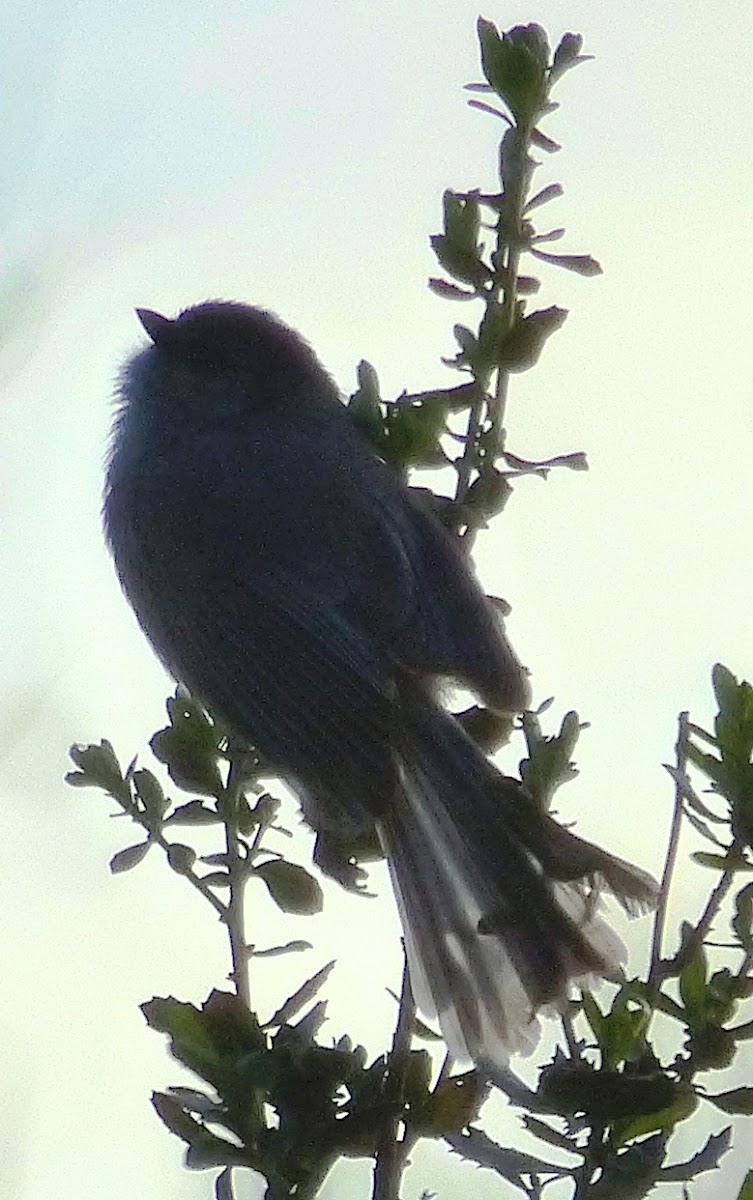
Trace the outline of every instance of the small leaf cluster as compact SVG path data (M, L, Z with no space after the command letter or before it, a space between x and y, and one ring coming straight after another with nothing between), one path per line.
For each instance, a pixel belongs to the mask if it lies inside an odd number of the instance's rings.
M517 26L502 35L490 21L479 19L478 30L485 83L468 85L471 91L493 93L508 111L474 99L470 104L502 119L508 125L499 149L499 191L494 193L446 191L444 198L444 229L431 239L431 247L448 278L430 279L431 290L443 298L459 301L482 299L486 308L477 333L460 323L454 329L460 352L447 364L469 373L485 389L494 371L517 373L531 368L538 361L546 341L563 323L567 312L555 306L527 313L525 297L539 291L539 279L518 273L522 255L587 276L600 274L600 265L589 255L554 254L540 249L541 244L557 241L565 235L561 227L537 233L530 214L563 194L560 184L549 184L532 196L528 194L537 163L531 156L532 147L551 154L561 147L539 128L539 121L557 109L550 92L565 70L589 59L580 53L582 38L566 34L552 56L544 29L537 25ZM494 232L493 246L487 247L481 237L486 229Z
M479 20L478 29L485 83L468 85L472 91L494 93L511 115L475 98L469 103L504 120L507 126L499 150L499 190L493 193L446 190L443 197L443 230L430 238L431 248L446 276L429 279L430 290L450 301L481 301L484 309L476 331L461 323L453 327L459 351L444 364L471 377L465 384L416 393L404 392L393 401L382 397L376 368L364 360L358 367L358 385L348 404L354 419L384 460L404 476L412 469L452 465L458 475L455 497L442 515L451 529L471 531L484 526L506 506L514 477L531 473L545 478L551 467L586 468L582 452L535 461L509 453L504 444L502 395L509 375L530 369L538 362L547 339L563 325L567 312L556 305L528 312L526 299L540 289L539 279L519 273L522 255L587 276L600 274L600 265L588 255L554 254L539 248L564 236L563 228L537 232L530 215L563 193L560 184L549 184L530 196L530 185L538 163L531 156L532 147L551 154L560 147L539 128L539 121L559 107L550 97L551 89L567 69L587 60L577 35L566 34L552 56L544 30L538 25L518 26L501 35L490 21ZM466 414L466 429L461 435L455 432L458 414ZM453 440L464 444L460 458L452 454ZM490 391L494 375L498 379L494 396ZM505 460L503 470L496 465L500 456Z
M727 1069L753 1036L753 1019L740 1011L753 997L753 884L743 881L753 867L745 832L753 748L750 684L738 681L727 668L717 665L711 677L718 708L712 735L681 716L677 764L669 769L676 786L676 801L692 830L715 839L723 853L695 855L705 867L714 869L719 877L698 920L683 922L677 948L668 958L661 958L661 920L657 920L653 960L647 978L623 979L607 1005L585 989L563 1015L564 1042L541 1072L535 1093L508 1071L493 1080L524 1111L523 1125L542 1146L552 1146L573 1156L573 1165L566 1168L540 1155L500 1145L478 1128L447 1137L454 1150L515 1186L528 1197L538 1197L564 1176L574 1180L577 1196L607 1200L639 1200L661 1183L687 1183L703 1173L717 1169L732 1140L732 1126L726 1125L685 1161L672 1161L668 1151L670 1136L679 1124L690 1119L702 1103L727 1116L753 1116L753 1087L743 1085L722 1090L712 1085L710 1073ZM577 774L572 758L583 725L575 712L567 713L557 734L545 735L540 718L547 704L536 713L525 713L521 722L529 753L519 766L526 788L541 808L549 809L555 790ZM710 780L715 809L698 797L686 770L691 763ZM711 937L725 901L732 941L721 945ZM712 825L730 830L725 841L712 832ZM661 1054L673 1030L675 1049ZM672 877L666 876L663 906Z
M234 994L214 991L200 1008L170 997L153 999L141 1007L150 1027L169 1036L172 1056L200 1077L209 1090L177 1086L153 1095L153 1104L162 1122L187 1145L186 1165L193 1169L222 1168L216 1187L217 1196L232 1197L232 1170L246 1166L266 1178L268 1200L313 1197L339 1157L374 1157L385 1122L399 1115L412 1137L437 1138L464 1128L475 1118L486 1091L475 1072L445 1078L431 1087L431 1062L426 1051L410 1050L398 1098L393 1098L388 1087L389 1059L383 1055L367 1066L367 1051L344 1036L328 1047L315 1040L325 1017L325 1003L318 1002L293 1024L300 1010L312 1001L334 964L327 964L262 1024Z
M731 1143L732 1129L726 1126L686 1162L667 1162L667 1145L672 1131L704 1102L726 1115L753 1115L753 1087L741 1086L719 1091L707 1082L709 1072L728 1069L745 1043L753 1039L753 1019L740 1019L740 1007L753 997L753 883L734 884L753 867L745 834L753 759L752 688L718 664L711 675L718 708L713 736L681 715L677 764L670 769L680 810L696 833L715 840L724 853L694 855L706 867L721 873L697 922L684 921L675 953L662 960L658 941L648 978L624 980L606 1009L586 990L565 1017L566 1045L541 1072L538 1091L527 1095L525 1125L535 1137L580 1156L580 1164L568 1172L586 1188L589 1197L642 1197L662 1182L687 1182L703 1172L716 1169ZM520 769L528 788L541 804L548 805L555 788L574 774L571 756L581 726L575 713L569 713L556 737L544 738L537 715L526 714L522 722L530 750ZM466 1137L460 1140L472 1158L514 1182L507 1150ZM699 798L686 771L690 762L705 774L725 811L720 814ZM664 1020L661 1045L667 1044L667 1018L676 1031L677 1053L662 1062L655 1043L654 1024L658 1013ZM710 940L727 898L731 944ZM711 823L729 828L731 836L724 842L709 828ZM549 1177L540 1165L541 1188L557 1177L552 1165ZM586 1035L577 1037L573 1020L581 1023ZM698 748L697 740L713 748L714 754ZM723 950L725 957L717 966L710 963ZM672 878L667 876L662 907Z
M753 848L753 687L747 682L739 682L729 669L717 663L712 674L712 683L718 708L713 735L694 725L692 731L716 752L703 751L691 741L689 751L690 760L710 781L712 791L726 800L729 806L729 822L734 844L740 849ZM703 816L708 816L708 811L697 805Z
M581 732L589 726L581 721L575 711L567 712L562 720L559 734L545 735L541 727L540 717L551 705L551 700L544 702L536 712L530 711L522 714L521 725L529 754L519 764L520 776L528 791L542 810L549 811L554 794L559 787L577 777L578 772L572 760L572 755Z
M448 414L470 404L478 389L473 386L414 394L403 393L392 402L382 399L377 371L369 361L362 360L357 367L358 388L350 397L348 407L356 423L369 439L380 457L397 472L405 476L411 468L443 467L449 460L441 444L441 439L445 434Z
M260 788L252 805L244 791L233 796L223 780L222 765L227 766L226 735L202 709L179 690L166 704L170 724L152 737L150 746L177 786L203 795L174 805L151 770L137 767L135 759L123 772L111 744L105 739L97 745L73 746L69 754L78 769L65 777L73 787L102 789L145 833L145 838L117 852L110 861L110 869L115 875L136 867L153 847L161 848L171 869L189 880L225 916L227 906L222 897L237 883L260 880L279 909L293 914L311 914L321 911L323 899L320 883L304 867L288 861L262 841L268 832L287 833L276 821L281 802ZM235 854L226 849L207 855L172 835L176 827L225 829L229 822L236 836ZM261 763L251 751L237 757L243 771L257 772Z
M151 1027L170 1036L172 1055L201 1078L210 1090L179 1086L153 1094L153 1105L163 1123L187 1144L186 1165L194 1169L221 1167L214 1191L219 1200L232 1200L233 1170L244 1166L264 1175L270 1199L313 1196L339 1157L375 1156L389 1124L399 1118L411 1144L420 1137L437 1139L460 1130L476 1117L488 1088L475 1072L441 1077L434 1085L428 1052L410 1049L399 1070L393 1070L394 1055L383 1055L367 1066L365 1050L344 1036L328 1047L317 1041L327 1005L315 999L335 965L331 961L305 981L263 1022L238 995L214 991L201 1008L172 998L155 999L141 1007ZM251 805L245 793L262 764L253 750L230 752L224 731L180 689L166 704L170 724L153 735L149 745L177 786L202 795L177 803L167 796L155 774L133 761L124 771L109 741L70 749L76 769L66 777L71 787L103 790L146 834L144 839L117 852L109 865L115 874L134 868L154 846L161 848L171 869L200 891L229 926L232 922L232 906L250 880L259 879L282 912L312 914L322 908L322 889L311 873L261 844L267 831L284 832L276 823L280 803L264 790ZM171 836L174 825L197 830L218 826L232 832L235 849L206 855ZM298 938L279 946L242 945L242 956L259 959L311 948L309 943ZM244 775L244 788L230 788L227 766ZM436 1037L418 1023L418 1036Z

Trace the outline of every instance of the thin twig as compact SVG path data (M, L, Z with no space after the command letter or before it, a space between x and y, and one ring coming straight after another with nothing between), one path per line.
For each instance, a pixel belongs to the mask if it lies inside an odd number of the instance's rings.
M161 847L169 861L171 848L176 844L169 842L160 829L155 830L152 820L144 813L130 794L127 800L125 796L110 792L111 797L120 805L126 815L148 832L150 841ZM179 872L211 905L223 921L227 920L228 909L224 903L194 870L190 868Z
M727 851L726 859L729 864L725 869L719 881L710 896L700 920L683 949L683 956L692 957L697 947L702 943L733 883L737 869L744 860L742 844L736 839Z
M244 893L247 880L247 862L238 831L238 817L239 803L242 793L242 781L235 762L231 757L227 782L223 798L224 822L229 879L229 900L226 919L230 944L232 964L231 978L238 996L246 1007L250 1008L249 958L246 945Z
M192 869L179 872L212 906L218 914L223 922L227 922L228 916L228 908L224 903L198 875ZM175 844L170 842L160 833L152 834L152 840L162 848L168 857L171 847Z
M518 295L518 279L522 246L522 226L524 205L531 179L532 167L529 157L531 129L527 126L516 125L515 130L517 137L517 169L509 181L503 180L505 203L497 222L497 256L505 256L503 307L507 331L512 329L516 319ZM490 441L491 447L490 456L493 463L504 446L505 419L510 377L509 371L499 368L491 417ZM506 136L515 136L511 129Z
M671 882L677 858L682 822L684 798L684 790L682 782L686 774L687 760L689 712L683 711L678 716L678 734L675 746L676 757L674 809L662 876L658 905L655 913L648 984L651 990L656 990L658 985L663 937L666 921Z
M412 993L405 949L399 1012L384 1084L387 1114L374 1166L372 1200L399 1200L400 1183L410 1143L406 1136L398 1140L399 1127L402 1116L404 1083L415 1017L415 1006Z
M687 769L690 724L688 712L683 712L679 715L676 748L676 766L672 773L675 780L675 801L670 835L662 878L659 903L656 911L652 941L651 964L648 980L649 988L656 994L662 977L666 972L661 953L662 941L666 919L670 886L677 857L686 790L685 781ZM743 846L736 838L727 850L725 869L709 898L700 919L680 951L681 959L677 957L670 964L674 969L679 962L691 959L702 944L733 884L736 871L744 860Z
M571 1060L575 1062L579 1061L582 1057L580 1049L580 1044L575 1034L571 1012L568 1006L560 1015L560 1018L569 1052Z
M463 455L455 465L458 478L454 501L458 527L463 523L463 507L470 485L472 472L478 468L478 438L483 410L486 404L486 396L482 395L474 400L470 407L466 432L464 438L465 447ZM466 531L464 540L470 538L471 542L476 530L469 527Z

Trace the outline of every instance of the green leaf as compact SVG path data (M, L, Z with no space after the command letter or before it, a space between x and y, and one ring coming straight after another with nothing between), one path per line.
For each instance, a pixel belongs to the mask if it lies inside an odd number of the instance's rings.
M492 271L481 259L477 251L472 251L455 244L444 233L430 236L430 245L440 264L451 277L464 283L471 284L478 290L492 279Z
M562 69L564 66L572 64L578 57L582 48L583 40L582 35L568 32L564 34L554 53L552 64L553 67Z
M215 1118L222 1115L222 1104L206 1093L198 1089L181 1086L172 1086L167 1089L171 1095L180 1101L184 1108L205 1120L209 1118Z
M116 853L110 860L109 867L112 874L118 874L132 869L143 860L152 843L148 838L145 842L130 846Z
M196 860L196 853L190 846L179 843L171 843L166 851L168 864L172 870L181 875L187 875L191 873Z
M603 269L596 259L588 255L572 255L551 253L540 250L532 246L529 251L533 256L552 265L558 266L585 277L594 277L603 273Z
M255 1014L251 1012L236 994L213 989L201 1008L201 1017L215 1045L229 1062L235 1062L253 1052L267 1049L267 1039L260 1026Z
M511 484L505 474L491 467L486 467L469 488L466 497L467 506L486 520L502 511L513 491Z
M735 1037L732 1032L711 1021L705 1021L692 1027L687 1042L687 1048L693 1058L694 1067L698 1071L722 1069L730 1065L734 1059L736 1051Z
M488 1092L488 1086L475 1070L459 1076L452 1076L441 1081L422 1105L412 1108L408 1121L409 1127L423 1136L438 1137L451 1133L456 1133L465 1128L477 1119L479 1110Z
M658 1071L641 1074L633 1071L624 1073L603 1069L598 1071L585 1062L571 1063L560 1055L548 1066L543 1069L540 1076L539 1094L551 1111L566 1116L584 1113L594 1120L610 1123L622 1120L631 1121L639 1116L655 1117L673 1110L687 1089Z
M597 1003L590 992L584 991L582 995L582 1007L598 1046L603 1052L606 1039L606 1017L601 1011Z
M480 355L478 342L472 331L462 324L457 323L453 327L453 333L460 347L460 353L454 358L442 358L444 364L460 370L467 369L471 370L475 378L476 386L485 387L491 372L491 367L483 361Z
M272 898L281 910L289 913L310 915L321 911L323 906L323 895L321 887L315 878L302 866L279 859L272 859L255 867L252 873L263 880Z
M206 886L212 888L229 888L231 884L231 878L229 872L225 870L219 870L208 874L201 877L202 883Z
M687 753L689 761L710 778L715 781L718 778L721 767L721 763L717 757L708 753L702 751L690 741L687 746Z
M561 184L553 183L545 187L538 192L530 199L526 203L523 210L524 214L528 214L535 209L563 195L564 190Z
M165 798L162 787L153 773L145 767L132 772L131 777L137 796L143 805L146 815L152 824L159 825L162 817L169 807L169 801Z
M535 295L540 289L541 285L540 280L534 277L525 275L518 275L516 282L516 291L518 296L524 296Z
M725 871L729 865L729 861L726 855L724 856L704 851L696 851L691 854L691 859L698 864L708 868L720 871Z
M753 1170L747 1172L741 1188L738 1194L737 1200L753 1200Z
M721 761L711 760L708 773L713 780L714 788L726 798L731 806L733 833L738 840L749 845L753 844L753 714L753 688L745 681L739 682L727 668L717 663L712 671L712 681L719 709L715 722L715 733Z
M645 1033L651 1014L647 1004L638 1000L625 989L621 989L615 997L611 1013L604 1014L588 991L583 991L583 1011L592 1029L602 1056L604 1066L614 1068L625 1062L631 1062L643 1054L645 1047Z
M530 1114L524 1113L522 1117L522 1125L532 1134L542 1140L566 1152L580 1156L582 1152L571 1137L553 1128L545 1122Z
M691 1020L702 1019L705 1007L707 970L706 956L702 943L697 949L692 959L684 965L680 974L679 983L680 995L684 1006Z
M294 1026L283 1026L278 1033L278 1038L289 1029L293 1031L297 1040L301 1043L306 1043L314 1045L314 1040L326 1018L327 1001L323 1000L316 1003Z
M289 953L302 951L314 948L312 944L304 940L299 939L292 940L284 944L259 950L254 947L249 950L249 956L257 958L267 958L278 957Z
M539 25L517 26L501 36L492 22L479 18L477 27L480 46L482 67L485 78L496 93L506 104L518 123L531 123L540 111L546 100L549 47L544 31Z
M131 800L130 789L125 781L117 758L110 742L104 738L99 745L73 745L69 751L70 756L79 771L66 774L66 782L72 786L81 787L98 787L115 797L124 797L127 803Z
M531 1116L529 1111L523 1113L523 1127L529 1130L535 1137L547 1142L551 1146L556 1146L560 1150L565 1150L569 1154L582 1154L573 1138L568 1138L567 1133L560 1133L560 1129L554 1129L546 1121L542 1121L537 1117Z
M545 343L549 337L561 327L567 316L567 311L556 306L536 311L525 317L519 319L503 339L495 357L494 365L510 372L522 372L531 368L538 362Z
M478 248L478 238L480 227L480 207L478 197L471 195L461 195L447 188L443 195L444 232L451 243L459 249L464 249L469 252L475 254Z
M376 369L366 360L360 360L357 369L357 377L358 387L349 399L348 410L355 423L380 456L385 437L379 379Z
M553 139L546 135L538 128L531 129L530 136L532 145L543 150L547 153L555 153L561 149L561 145Z
M533 461L523 459L507 450L503 450L503 455L508 465L524 472L542 472L551 467L558 467L578 471L588 471L587 455L583 452L574 452L553 456L545 460Z
M457 323L453 326L453 333L461 349L464 353L468 354L475 350L477 343L477 339L471 330L461 324Z
M508 125L512 124L507 114L492 105L476 99L472 99L468 101L468 105L478 110L501 119Z
M555 51L550 72L550 80L553 85L566 71L583 62L592 61L594 56L581 54L583 39L581 35L566 33L561 40Z
M704 1093L704 1098L725 1113L732 1115L753 1115L753 1087L739 1087L731 1090L715 1094Z
M742 888L735 898L735 913L732 919L731 924L733 930L744 950L749 953L753 952L753 882Z
M588 1188L589 1200L639 1200L649 1194L660 1171L665 1152L666 1135L658 1133L630 1146L618 1155L607 1155L600 1178Z
M155 998L141 1005L141 1009L150 1027L158 1032L169 1034L172 1052L177 1059L212 1083L217 1079L220 1058L213 1041L210 1025L204 1013L193 1005L179 1001L172 997Z
M181 1037L200 1038L208 1045L210 1041L206 1038L204 1021L200 1011L193 1004L179 1001L173 997L154 997L151 1001L145 1002L140 1006L149 1027L159 1032Z
M150 741L150 746L156 758L165 765L172 780L181 789L215 796L222 794L223 786L218 766L219 748L223 735L215 723L211 722L201 708L180 690L165 703L171 726L157 732Z
M712 685L717 703L720 711L730 710L736 707L737 700L738 682L735 676L727 667L720 663L716 663L712 669Z
M618 996L606 1021L604 1048L604 1061L607 1066L616 1067L625 1062L634 1061L642 1053L645 1046L645 1033L650 1017L648 1006L631 1007Z
M169 1035L171 1052L177 1060L199 1075L228 1103L242 1105L247 1119L251 1120L248 1077L253 1071L254 1063L267 1055L267 1039L256 1018L236 995L214 990L200 1009L171 997L154 999L142 1005L142 1011L151 1028ZM192 1103L189 1098L184 1105L190 1107Z
M718 838L706 823L688 805L685 810L684 814L686 819L700 835L717 846L721 849L726 851L729 847Z
M453 1149L466 1160L496 1172L502 1177L519 1186L521 1181L521 1175L531 1176L545 1174L557 1177L569 1175L569 1170L562 1166L548 1162L533 1155L510 1148L501 1147L479 1128L474 1127L462 1133L447 1133L445 1139Z
M733 974L729 968L723 967L712 974L707 987L706 1014L709 1020L718 1024L722 1025L731 1019L737 1008L737 1002L748 995L752 983L747 980Z
M554 227L542 233L532 233L529 237L527 243L529 247L534 246L538 246L543 243L554 242L562 239L565 235L565 231L564 227Z
M407 1057L403 1081L403 1096L406 1103L410 1106L419 1109L425 1104L430 1094L430 1086L432 1070L432 1061L429 1052L425 1050L409 1050Z
M689 1160L663 1168L659 1176L660 1182L687 1181L704 1172L719 1168L721 1157L730 1149L732 1128L728 1127L719 1133L710 1136L704 1146Z
M329 976L335 964L335 960L332 960L307 980L290 996L283 1003L264 1024L265 1028L287 1024L294 1015L314 998Z
M250 819L251 827L263 826L272 827L281 806L281 800L270 793L266 792L259 797L250 813Z
M441 278L431 277L428 281L429 289L435 294L442 298L452 300L471 300L476 298L476 292L464 289Z
M176 808L165 821L165 825L176 824L182 824L195 826L221 823L222 819L216 810L196 799Z
M528 758L521 760L519 767L522 781L537 803L546 812L549 808L556 789L577 777L578 772L572 761L572 754L581 731L584 727L575 711L569 711L563 719L559 734L546 737L542 731L539 717L530 711L522 715L522 726L528 750Z
M446 408L439 403L422 400L410 401L402 400L387 406L385 429L387 440L383 455L391 465L400 468L412 465L423 466L445 465L446 457L439 441L446 429Z
M630 1117L616 1123L613 1134L615 1145L623 1145L632 1140L657 1131L670 1130L677 1124L691 1116L698 1106L699 1101L690 1084L672 1084L674 1094L670 1103L660 1109Z
M151 1099L158 1116L170 1131L187 1143L190 1147L191 1161L186 1160L186 1165L197 1169L228 1164L240 1164L244 1162L242 1152L234 1145L210 1132L193 1116L185 1110L179 1100L166 1093L154 1092Z

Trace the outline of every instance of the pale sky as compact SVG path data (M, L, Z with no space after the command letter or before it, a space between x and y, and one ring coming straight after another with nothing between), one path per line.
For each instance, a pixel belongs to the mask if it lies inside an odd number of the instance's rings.
M126 6L52 1L0 13L4 267L0 292L3 410L0 569L3 581L0 776L5 977L1 993L6 1101L0 1108L0 1194L22 1199L180 1200L211 1195L212 1176L185 1173L179 1143L161 1128L147 1103L151 1089L186 1081L136 1007L154 994L200 1001L228 970L221 933L197 899L156 861L113 880L106 862L131 836L97 795L64 787L68 745L107 736L127 763L161 724L169 685L122 599L102 542L99 517L102 464L117 366L141 341L134 305L169 313L207 297L237 298L270 307L302 331L347 392L362 356L377 366L386 394L456 381L438 361L455 350L450 327L467 313L429 295L424 281L436 271L427 238L440 229L443 188L493 187L497 123L467 108L462 83L478 78L474 1L201 3L197 0L135 0ZM701 724L711 721L710 668L719 659L741 676L753 676L750 465L753 460L753 367L750 354L751 202L749 59L753 33L751 0L538 2L482 11L502 27L536 20L557 40L567 30L581 32L595 61L566 76L556 93L563 106L544 126L564 149L546 162L537 180L563 182L566 196L540 213L539 227L564 224L569 235L556 249L595 255L606 274L592 281L543 267L539 304L571 309L536 369L513 380L508 447L527 459L584 449L592 470L522 482L501 521L479 544L478 564L486 586L513 604L510 633L533 678L537 701L554 695L553 719L573 707L592 725L579 745L580 779L562 793L561 813L586 834L659 873L671 808L671 784L660 764L672 759L677 711L687 708ZM327 920L279 919L265 906L251 916L265 939L309 938L315 950L262 970L255 987L264 1014L330 957L338 957L324 1037L354 1033L375 1057L390 1036L399 968L395 921L382 873L379 901L354 900L327 886ZM432 1149L418 1155L403 1194L512 1196L512 1190ZM740 1144L717 1175L701 1177L693 1197L735 1196L749 1159ZM711 879L683 860L675 916L693 913ZM365 1164L349 1164L325 1186L325 1200L369 1193ZM678 1157L727 1122L710 1110L677 1134ZM640 970L650 934L647 921L628 934ZM497 1136L519 1139L516 1116L502 1113Z

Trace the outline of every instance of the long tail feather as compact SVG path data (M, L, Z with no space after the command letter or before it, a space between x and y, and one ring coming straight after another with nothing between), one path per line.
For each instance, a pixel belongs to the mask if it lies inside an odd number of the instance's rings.
M537 1010L563 1004L573 981L614 974L625 956L624 946L600 915L599 885L613 889L628 909L639 909L656 902L656 884L646 873L580 839L538 809L520 784L501 775L449 715L435 708L416 714L402 770L404 797L381 816L379 827L402 920L414 996L420 1011L436 1017L454 1057L503 1065L511 1052L530 1052L538 1038Z

